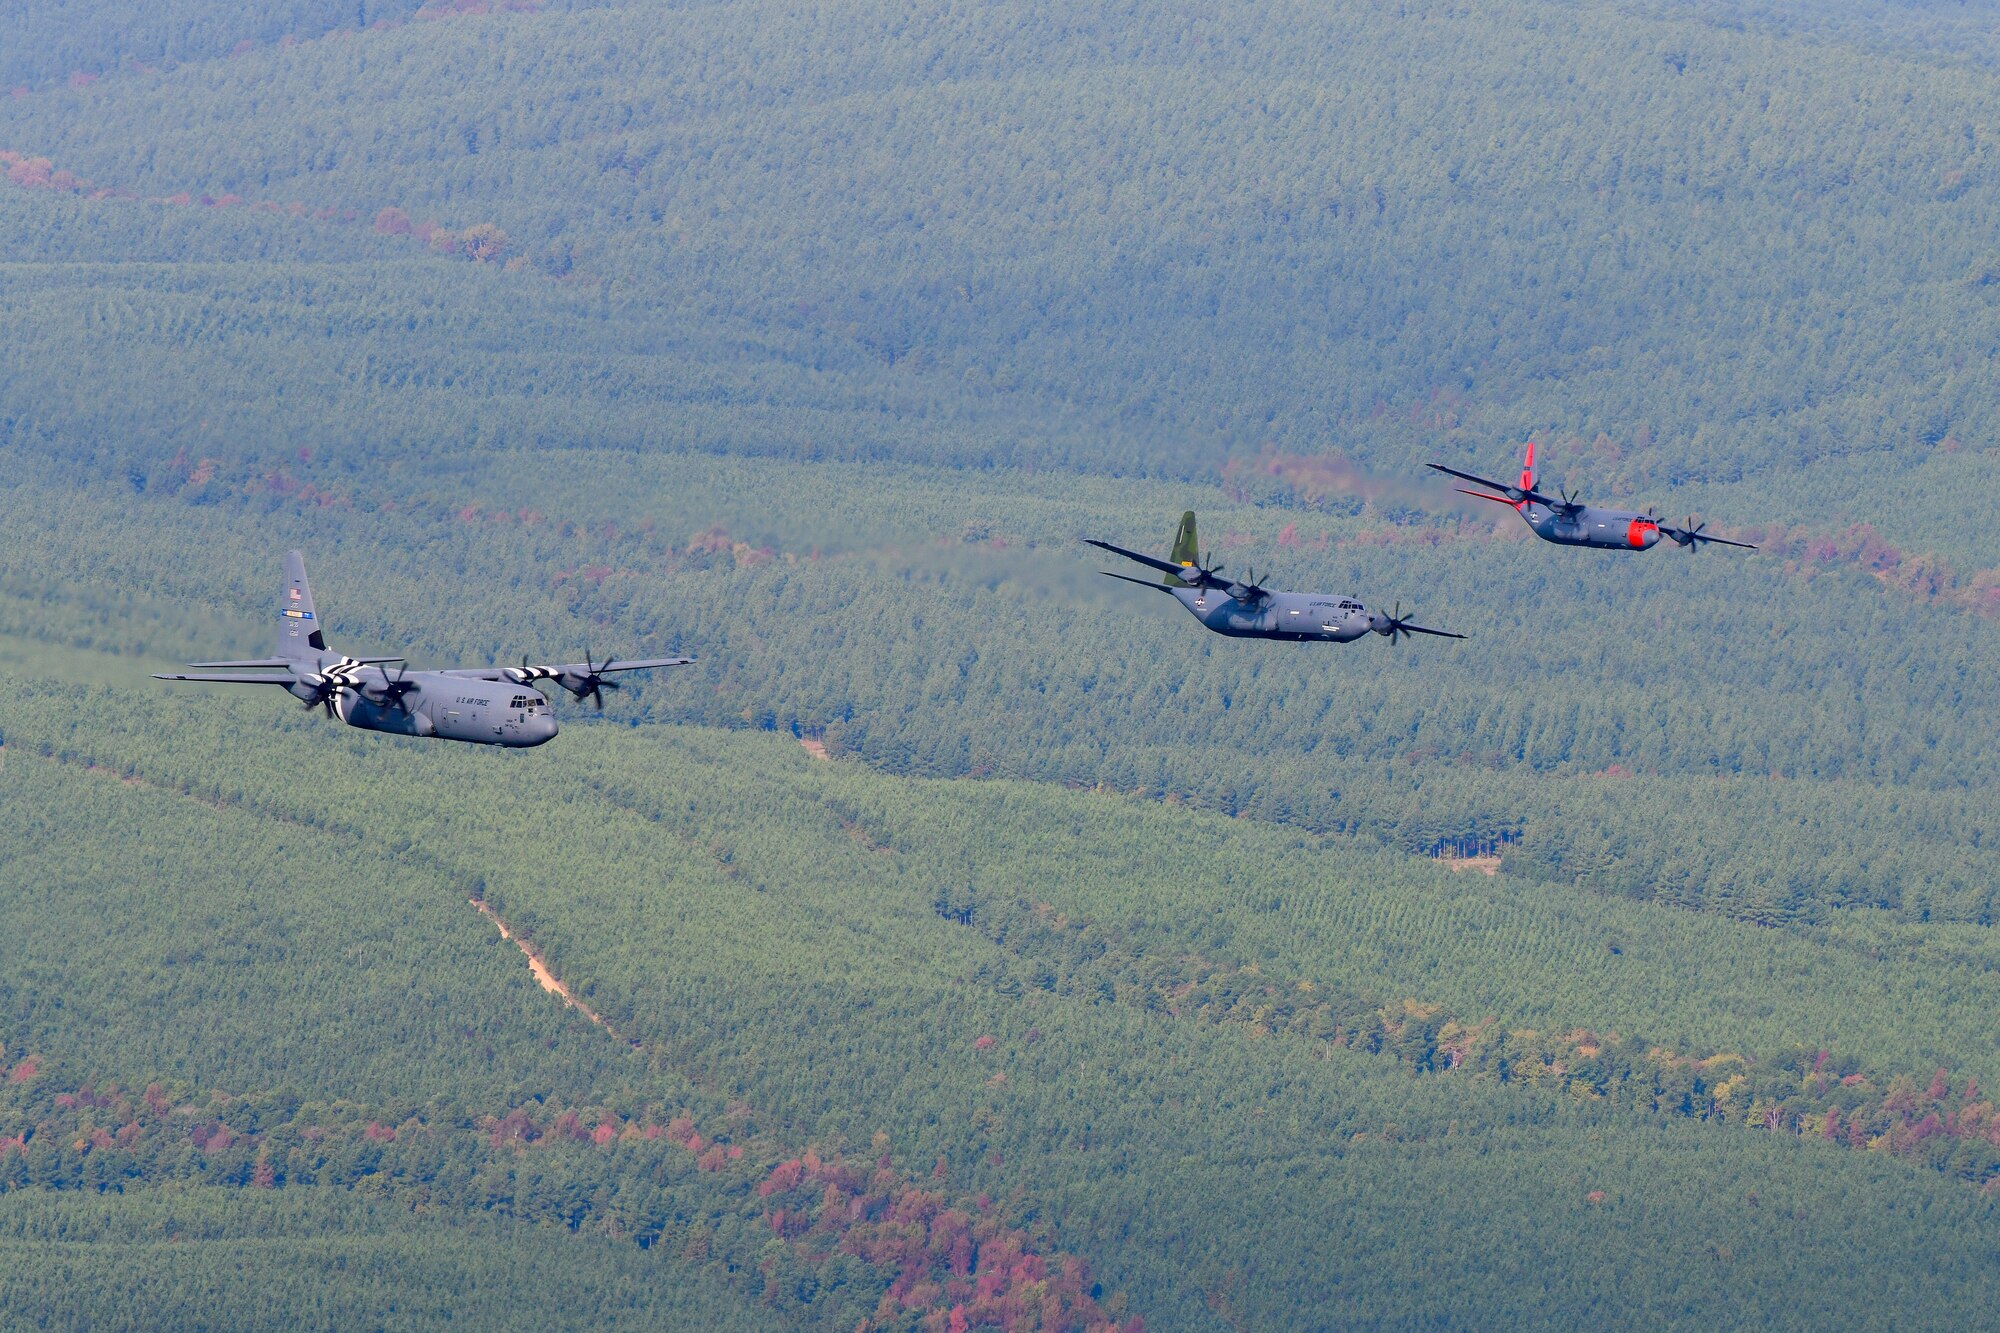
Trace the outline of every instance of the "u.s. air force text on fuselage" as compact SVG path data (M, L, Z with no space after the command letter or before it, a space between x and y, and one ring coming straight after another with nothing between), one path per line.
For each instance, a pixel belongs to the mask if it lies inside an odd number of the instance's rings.
M1164 576L1158 583L1114 573L1109 576L1169 594L1210 630L1221 635L1297 641L1350 642L1372 632L1394 640L1405 633L1459 639L1463 635L1416 625L1401 615L1400 604L1391 614L1369 609L1357 599L1337 595L1278 591L1259 587L1253 573L1240 580L1223 578L1223 566L1199 559L1195 515L1191 510L1182 516L1169 559L1163 560L1102 541L1086 539L1087 544L1160 571Z
M285 557L285 584L280 598L274 657L263 659L194 663L190 672L159 675L161 680L278 685L306 704L361 730L518 748L542 745L556 736L559 727L548 699L533 684L549 679L580 699L590 697L602 711L602 690L620 688L609 674L690 664L690 657L594 661L589 653L582 663L473 668L426 671L405 671L402 658L357 658L330 651L321 630L301 553L293 551Z

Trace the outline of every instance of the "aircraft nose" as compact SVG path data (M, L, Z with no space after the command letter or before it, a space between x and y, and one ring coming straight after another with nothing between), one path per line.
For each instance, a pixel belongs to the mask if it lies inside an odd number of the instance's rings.
M552 716L545 716L534 719L534 724L531 730L532 743L536 745L544 744L553 739L559 729L556 719Z

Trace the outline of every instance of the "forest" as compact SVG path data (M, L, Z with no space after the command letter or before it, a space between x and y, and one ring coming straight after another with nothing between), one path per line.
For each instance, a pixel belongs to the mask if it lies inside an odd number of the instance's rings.
M0 1302L32 1326L1050 1329L1942 1324L1991 1305L1999 1191L2000 543L1987 516L1999 478L1992 7L1797 1L1446 5L638 4L635 0L27 1L0 65L0 940ZM632 681L602 715L563 696L554 743L518 754L348 731L275 690L164 686L149 671L267 652L279 557L304 550L333 646L432 666L686 652L695 667ZM1210 637L1164 600L1108 579L1085 537L1163 552L1184 508L1229 569L1415 610L1467 640L1295 645ZM1422 465L1509 476L1534 438L1548 484L1709 526L1759 549L1617 555L1550 547Z

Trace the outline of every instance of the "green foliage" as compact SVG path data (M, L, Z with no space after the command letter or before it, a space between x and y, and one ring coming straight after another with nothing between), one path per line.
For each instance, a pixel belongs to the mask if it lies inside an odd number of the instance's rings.
M0 135L104 186L353 211L364 227L384 206L451 228L497 223L544 278L499 284L456 273L415 284L515 322L495 340L438 345L313 319L348 373L257 409L265 448L345 418L343 379L414 407L448 377L503 379L516 411L482 414L460 394L437 438L458 438L468 411L522 445L557 425L533 400L570 398L572 436L796 448L1215 477L1230 455L1339 448L1403 468L1441 447L1462 462L1533 429L1572 436L1599 491L1755 478L1794 519L1833 500L1873 508L1870 486L1953 442L1978 449L1992 434L1991 377L1962 353L1997 316L1979 277L1992 257L1984 73L1944 59L1883 55L1852 35L1585 6L1405 12L1316 6L1088 5L1050 26L1027 4L947 6L914 18L861 1L807 14L770 4L673 9L627 4L360 33L0 104ZM246 309L217 332L254 345L267 322ZM670 344L693 336L715 366L684 365ZM562 299L533 290L551 276L590 284ZM287 115L253 114L282 88Z
M1209 1023L1241 1025L1257 1038L1277 1036L1390 1056L1417 1071L1549 1086L1564 1096L1773 1132L1803 1135L1920 1160L1982 1186L2000 1178L2000 1119L1973 1077L1954 1090L1948 1070L1937 1070L1920 1094L1911 1074L1871 1074L1827 1051L1798 1051L1760 1062L1735 1053L1676 1054L1633 1034L1512 1030L1409 997L1387 1003L1356 990L1268 972L1258 965L1229 966L1196 956L1152 953L1120 934L1058 914L1046 905L981 901L968 894L943 893L937 905L940 915L974 926L1029 967L1036 985L1055 994L1137 1005L1150 1011ZM993 981L984 966L974 980Z
M941 1160L951 1196L1017 1199L1151 1320L1199 1325L1224 1305L1252 1323L1280 1322L1291 1301L1343 1299L1355 1318L1381 1318L1435 1258L1406 1249L1407 1270L1353 1244L1341 1210L1390 1211L1384 1227L1435 1229L1388 1198L1464 1198L1449 1227L1483 1272L1531 1249L1549 1295L1642 1307L1750 1286L1755 1304L1859 1298L1805 1256L1856 1252L1841 1227L1927 1180L1926 1216L1962 1216L1971 1239L1990 1203L1943 1175L1806 1141L1782 1145L1873 1203L1830 1208L1779 1270L1718 1260L1653 1287L1640 1254L1665 1244L1752 1254L1762 1213L1743 1208L1716 1222L1713 1198L1792 1197L1788 1162L1723 1122L1698 1141L1660 1136L1652 1101L1592 1096L1572 1079L1411 1079L1399 1045L1258 1040L1254 1023L1185 1024L1130 990L1127 970L1095 974L961 925L962 908L1036 897L1111 924L1133 968L1171 974L1186 952L1437 1002L1520 1029L1699 1033L1697 1049L1739 1051L1773 1097L1796 1047L1818 1043L1893 1070L1950 1065L1952 1087L1992 1069L1985 954L1866 957L1853 947L1565 889L1453 874L1427 861L1144 801L1013 782L916 782L813 759L788 739L666 728L580 727L533 755L394 741L332 729L273 698L183 696L165 730L149 687L33 684L9 692L7 782L71 797L95 783L142 844L153 826L192 822L221 857L260 839L222 821L329 839L335 864L359 867L369 846L397 849L403 899L486 930L464 898L466 879L633 1048L573 1017L545 1058L524 1018L557 1013L518 965L488 1038L532 1102L494 1096L484 1070L438 1063L376 1086L429 1085L432 1099L364 1107L334 1088L367 1086L344 1036L322 1056L290 1049L286 1024L245 1023L298 1001L257 990L255 959L234 959L247 985L187 994L176 1007L186 1026L231 1037L191 1051L190 1066L255 1072L268 1090L186 1116L149 1167L255 1187L259 1133L279 1145L336 1116L347 1136L273 1170L359 1189L371 1182L539 1219L695 1244L691 1219L712 1215L709 1255L758 1273L774 1207L749 1186L808 1142L828 1152L881 1139L907 1169ZM90 1026L52 1016L8 1057L38 1059L31 1087L122 1086L156 1078L159 1033L106 977L118 955L56 949L61 933L21 905L16 930L52 971L46 989L96 998ZM660 1125L681 1104L751 1151L737 1169L704 1174L690 1150L663 1176L620 1126ZM464 943L428 910L409 917L410 947L431 946L425 1008L462 1013L456 996L512 946ZM1606 1265L1591 1193L1634 1203L1631 1262ZM113 1170L119 1127L106 1120L109 1148L13 1154L14 1170ZM1481 1282L1433 1292L1442 1318L1526 1316ZM72 839L65 856L98 867L60 882L107 887L152 876ZM825 1299L874 1310L889 1279L856 1272ZM334 883L356 923L378 915L383 885ZM494 1175L493 1140L509 1141L512 1104L530 1155ZM808 1244L770 1271L835 1280ZM1960 1288L1952 1254L1929 1254L1941 1301ZM252 898L236 909L247 927L284 914ZM1513 1037L1479 1058L1518 1059L1538 1045ZM355 962L386 988L405 981L394 969ZM610 1122L614 1148L581 1141Z
M198 464L140 496L21 483L0 497L16 539L0 562L0 625L184 660L220 651L260 652L273 555L294 543L340 557L312 562L337 644L475 662L574 654L588 641L623 652L693 650L701 665L621 700L641 718L797 730L894 772L1004 775L1109 787L1418 851L1504 843L1519 874L1771 924L1824 927L1841 908L1883 908L1907 921L1993 922L1993 811L1972 792L2000 767L2000 740L1980 729L1946 729L1951 710L1991 704L2000 623L1959 606L1901 602L1858 574L1800 577L1770 563L1654 555L1650 565L1551 566L1548 547L1493 541L1423 542L1451 529L1328 518L1329 548L1286 551L1302 585L1418 590L1476 638L1465 647L1363 644L1314 650L1212 639L1170 607L1137 604L1075 556L1065 534L1100 531L1143 543L1109 483L989 482L980 517L967 518L949 473L668 457L638 462L586 453L499 459L493 481L400 493L332 469L196 480ZM1276 544L1278 521L1315 521L1297 510L1244 508L1212 495L1215 538ZM1606 625L1702 626L1655 642L1607 632ZM1153 541L1167 537L1172 488L1148 487L1136 499L1166 514ZM587 500L623 481L650 501ZM1527 605L1508 600L1516 581L1539 590ZM69 532L119 532L80 546Z
M109 1195L0 1190L0 1295L12 1324L56 1330L144 1330L165 1327L224 1327L247 1330L430 1329L452 1321L500 1331L582 1326L612 1329L767 1330L775 1325L770 1311L749 1311L720 1278L675 1256L598 1239L552 1238L549 1228L421 1212L331 1189L268 1192L197 1186Z

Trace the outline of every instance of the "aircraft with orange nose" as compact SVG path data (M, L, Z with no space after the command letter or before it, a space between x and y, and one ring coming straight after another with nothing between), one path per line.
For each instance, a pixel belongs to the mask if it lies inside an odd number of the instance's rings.
M1691 516L1683 527L1670 525L1656 515L1584 504L1559 487L1559 497L1550 497L1535 488L1535 445L1531 440L1518 485L1509 485L1432 462L1428 467L1500 493L1492 494L1458 488L1462 494L1514 507L1537 537L1556 544L1618 550L1645 551L1656 545L1663 537L1692 552L1706 542L1756 550L1754 545L1704 534L1705 523L1696 524Z

